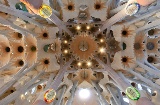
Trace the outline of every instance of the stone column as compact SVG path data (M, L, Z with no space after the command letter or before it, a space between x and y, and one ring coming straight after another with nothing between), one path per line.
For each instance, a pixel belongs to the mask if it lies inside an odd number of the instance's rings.
M43 71L41 72L40 72L37 76L32 79L30 79L32 80L28 82L22 87L20 89L9 95L0 101L0 105L7 105L14 100L20 95L24 93L24 91L25 93L29 86L30 86L37 80L38 80L39 77L44 74L44 71Z
M148 98L144 97L140 98L137 102L136 105L156 105L152 103Z
M19 75L23 72L25 72L23 71L27 68L27 64L23 66L18 72L19 73L16 73L12 79L1 87L0 90L0 95L2 95L4 93L18 81L16 80L18 80L24 75Z
M109 105L105 98L103 97L98 87L98 84L96 82L92 81L92 85L95 87L99 97L100 97L100 101L101 100L103 105Z
M58 88L60 84L61 83L65 73L72 62L73 60L73 58L72 58L62 67L61 65L61 67L53 82L49 87L49 89L54 89L56 91ZM43 97L46 90L44 90L39 96L36 100L33 105L46 105L48 104L44 101L44 97Z
M65 84L62 88L62 90L59 98L56 104L56 105L60 105L63 99L63 96L67 87Z
M72 105L73 100L75 95L76 88L78 84L78 81L77 81L75 82L74 82L72 87L71 90L71 95L66 104L67 105Z
M124 93L125 91L128 87L131 87L131 85L127 83L123 80L125 78L122 78L109 66L103 62L98 58L96 57L95 59L101 64L102 64L108 73L111 78L116 82L119 87L117 88L120 88ZM133 70L129 69L128 71L134 75L142 80L146 81L146 80L147 79L142 76L134 72ZM130 100L130 103L134 105L136 104L136 101L134 101ZM154 87L160 87L155 84L151 83L151 81L148 81L150 84L154 85ZM147 98L145 98L149 100L147 101L151 101ZM141 96L140 100L142 98ZM146 104L141 104L144 105ZM149 103L148 105L150 105Z
M119 98L118 100L114 93L110 85L108 83L106 86L107 90L108 89L112 96L116 104L117 105L121 105Z

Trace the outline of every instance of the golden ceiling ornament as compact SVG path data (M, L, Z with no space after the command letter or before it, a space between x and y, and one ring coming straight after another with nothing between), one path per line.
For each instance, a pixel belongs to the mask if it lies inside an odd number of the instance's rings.
M64 8L66 10L71 11L71 12L75 10L75 5L73 1L69 0L67 0L67 4L63 4L65 5Z
M59 39L53 39L53 43L49 44L49 48L48 51L49 53L53 53L57 55L59 55L61 52L61 40Z
M119 44L121 44L114 39L116 38L110 37L112 38L108 38L107 41L107 48L110 53L110 54L114 54L122 49L120 48Z
M106 8L106 2L102 2L102 0L96 0L94 4L94 9L98 11L103 10L101 9Z
M49 38L49 33L47 29L45 28L43 29L41 29L40 32L36 32L38 33L38 37L36 38L45 39L49 39L50 37Z
M133 37L131 38L135 37L136 33L135 34L135 30L138 28L134 25L127 26L123 25L113 25L111 28L112 32L113 30L113 35L116 41L121 42L123 38L128 38Z
M9 43L5 41L1 41L0 44L0 67L4 66L8 61L9 63L11 53L11 49Z
M160 60L160 58L153 55L148 55L147 60L150 64L151 63L158 64Z
M153 53L157 55L160 55L160 52L158 51L159 47L159 43L158 43L160 39L160 38L153 38L155 39L151 38L147 38L146 48L147 52L147 54L149 54Z
M16 58L18 59L13 59L12 62L12 66L17 67L15 68L23 67L25 63L25 60L20 58Z
M26 51L25 46L23 41L19 42L14 41L10 41L10 42L12 49L11 58L25 58L25 53Z
M23 35L21 33L17 32L13 32L9 33L9 35L7 35L9 39L9 40L13 40L20 41L23 39Z
M140 33L138 33L135 38L134 49L135 55L137 59L142 59L144 56L143 50L146 49L144 47L144 43L142 42L146 39L143 38L145 38L145 34L142 32Z
M26 45L26 49L27 55L26 59L28 63L29 66L30 64L30 66L34 64L37 60L37 50L38 52L37 45L37 41L35 37L31 35L27 35L25 38Z
M75 36L75 37L71 43L71 47L70 45L71 50L76 57L82 60L86 60L90 58L93 58L93 55L96 50L97 50L98 46L96 41L95 41L93 36L90 36L85 33L81 33L81 35Z
M122 70L120 69L125 70L129 68L133 68L137 66L136 62L136 58L134 57L123 55L123 53L124 52L120 51L116 53L114 57L112 64L111 62L111 67L116 70Z
M135 30L131 28L133 27L129 26L127 27L125 26L124 25L121 31L121 36L124 37L132 37Z
M125 69L128 68L132 68L133 65L135 65L135 59L131 57L126 56L122 56L121 58L121 62Z
M96 78L93 74L93 71L90 69L83 69L78 71L77 71L76 75L73 79L73 81L74 81L78 80L79 82L80 85L83 81L88 81L86 82L90 83L93 81L91 80L96 80Z
M50 64L51 66L50 61L50 59L48 58L44 58L40 60L39 61L39 65L41 65L43 70L48 70L49 66Z

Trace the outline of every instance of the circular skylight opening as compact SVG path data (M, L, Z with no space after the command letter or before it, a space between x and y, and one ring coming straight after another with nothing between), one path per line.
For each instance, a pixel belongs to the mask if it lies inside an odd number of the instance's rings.
M79 94L79 95L81 99L85 99L89 98L90 94L90 91L87 89L80 89Z

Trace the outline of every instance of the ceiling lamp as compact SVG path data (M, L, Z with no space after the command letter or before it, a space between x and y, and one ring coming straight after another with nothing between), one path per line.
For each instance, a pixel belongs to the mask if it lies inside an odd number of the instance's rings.
M78 30L82 29L80 28L82 27L78 25L76 28Z
M99 51L100 53L104 53L105 52L105 48L100 48Z
M87 28L88 31L90 28L90 26L85 27Z
M80 66L83 64L80 62L79 61L77 65Z
M88 65L90 67L92 64L89 60L87 63L87 67Z

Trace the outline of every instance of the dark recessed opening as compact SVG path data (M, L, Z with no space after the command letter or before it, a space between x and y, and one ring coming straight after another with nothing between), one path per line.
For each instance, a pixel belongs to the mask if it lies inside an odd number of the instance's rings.
M136 87L136 84L133 82L130 84L134 87Z
M127 62L127 58L125 57L123 58L122 59L123 62Z
M124 97L126 95L123 91L122 94Z
M22 38L22 34L20 33L18 33L18 38Z
M97 10L101 8L101 5L100 4L96 4L95 6L95 10L96 8Z
M127 31L125 30L123 30L122 33L122 35L126 36L127 35Z
M71 6L70 4L68 7L68 10L72 10L73 8L72 4Z
M32 52L36 51L36 47L34 46L32 46L31 49L31 51L34 51Z
M42 86L40 85L39 84L37 88L39 89L42 89Z
M152 29L148 31L148 35L152 36L153 34L154 36L154 29Z
M48 33L43 33L43 37L48 37Z
M6 52L10 52L10 47L7 47L5 48Z
M156 96L156 95L155 91L152 95L152 96Z
M9 91L12 93L15 91L13 90Z
M21 59L19 62L20 67L21 66L25 65L24 64L24 63Z
M150 42L148 42L146 46L148 50L153 50L155 46L154 47L154 43Z
M141 47L140 43L135 43L134 46L135 49L137 50L141 48Z
M18 47L18 52L22 53L24 50L25 49L21 46Z
M151 63L154 61L154 58L152 57L148 57L147 60L150 64Z
M127 46L123 41L122 47L123 45L123 50L125 50Z
M44 62L45 64L49 64L49 60L45 60Z

